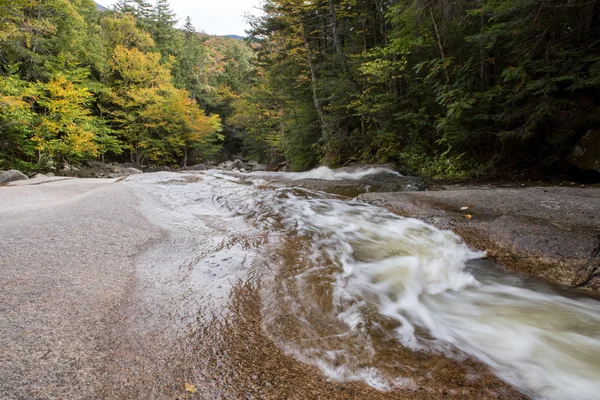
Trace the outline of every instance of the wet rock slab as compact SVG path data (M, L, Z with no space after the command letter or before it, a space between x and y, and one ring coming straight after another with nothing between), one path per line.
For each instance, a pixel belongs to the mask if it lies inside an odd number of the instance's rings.
M418 218L443 229L450 229L462 236L469 245L480 250L485 250L491 258L515 270L529 274L546 277L572 286L600 289L600 188L533 187L527 188L506 188L472 187L461 189L413 193L368 193L358 196L359 200L385 207L400 215Z

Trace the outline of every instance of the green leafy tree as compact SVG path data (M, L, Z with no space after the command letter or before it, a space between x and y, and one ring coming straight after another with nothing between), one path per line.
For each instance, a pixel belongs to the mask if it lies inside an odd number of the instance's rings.
M96 132L101 122L91 115L88 105L92 97L91 93L85 87L77 85L61 75L57 75L48 82L37 84L36 107L41 110L36 119L32 140L38 153L40 162L46 157L60 161L64 159L70 162L80 161L98 155L98 146L95 140Z

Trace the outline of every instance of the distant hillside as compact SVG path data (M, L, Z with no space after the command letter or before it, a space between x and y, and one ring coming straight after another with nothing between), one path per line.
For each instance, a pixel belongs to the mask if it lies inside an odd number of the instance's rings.
M101 12L105 11L109 11L109 9L108 8L101 5L96 2L95 5L96 3L97 10Z
M245 38L245 37L238 35L222 35L225 37L237 40L244 40Z

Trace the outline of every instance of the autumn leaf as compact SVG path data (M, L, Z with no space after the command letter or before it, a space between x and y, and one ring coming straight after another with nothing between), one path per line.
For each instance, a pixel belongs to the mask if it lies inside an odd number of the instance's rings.
M471 219L472 217L472 215L470 214L466 214L465 217L467 219Z
M184 387L185 391L186 391L190 393L196 393L197 391L196 385L195 385L188 383L184 383Z

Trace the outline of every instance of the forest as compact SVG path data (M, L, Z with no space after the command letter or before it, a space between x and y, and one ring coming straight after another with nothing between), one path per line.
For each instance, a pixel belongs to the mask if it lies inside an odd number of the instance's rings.
M289 160L292 170L305 170L318 165L340 166L349 162L376 163L391 162L412 173L435 178L473 178L530 168L557 169L564 164L578 139L600 126L600 0L264 0L261 15L249 16L251 27L244 42L197 33L189 20L180 30L167 0L152 5L142 0L121 0L114 10L98 12L92 0L13 0L0 11L0 169L9 165L36 171L52 163L105 159L184 166L190 162L217 160L237 155L265 162Z
M223 144L223 120L230 114L232 100L244 90L253 67L249 62L253 52L243 42L197 33L188 18L182 30L176 28L177 20L167 0L159 0L155 6L142 0L122 0L111 10L99 12L97 4L90 0L10 0L0 10L0 169L42 170L68 163L75 164L89 160L110 160L125 161L141 165L185 165L190 161L209 159L217 155Z

